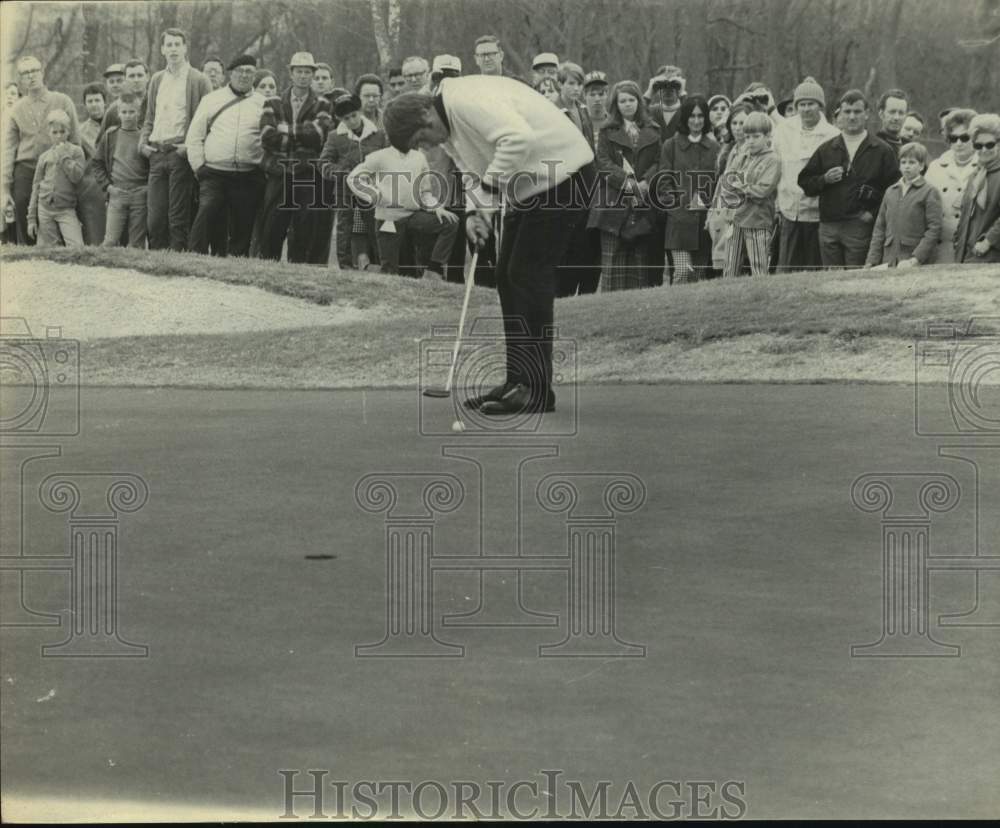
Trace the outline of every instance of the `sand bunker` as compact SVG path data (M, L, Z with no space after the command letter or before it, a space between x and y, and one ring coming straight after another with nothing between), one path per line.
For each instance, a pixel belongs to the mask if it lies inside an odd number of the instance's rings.
M20 317L26 320L33 334L42 336L47 326L61 327L62 336L79 340L165 334L212 334L346 324L379 315L382 311L375 308L361 309L347 305L322 306L300 299L276 295L255 287L230 285L205 279L152 276L131 270L64 265L38 260L4 262L0 267L0 311L4 317Z

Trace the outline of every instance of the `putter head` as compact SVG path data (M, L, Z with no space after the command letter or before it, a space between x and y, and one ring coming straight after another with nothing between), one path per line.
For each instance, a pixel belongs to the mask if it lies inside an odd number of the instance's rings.
M449 398L451 395L450 391L443 388L432 388L434 387L426 389L422 392L424 396L435 398Z

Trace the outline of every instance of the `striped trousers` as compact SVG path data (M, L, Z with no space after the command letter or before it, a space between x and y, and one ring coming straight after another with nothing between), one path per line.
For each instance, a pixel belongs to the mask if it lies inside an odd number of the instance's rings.
M739 275L741 255L745 247L752 272L754 276L767 274L769 265L772 228L744 228L735 225L728 249L724 274L724 278L732 278Z

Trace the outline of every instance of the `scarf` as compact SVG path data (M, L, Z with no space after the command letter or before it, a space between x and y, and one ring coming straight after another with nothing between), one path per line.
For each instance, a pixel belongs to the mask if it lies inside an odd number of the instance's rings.
M626 133L634 149L637 146L640 128L634 121L623 119L623 125Z
M987 180L988 173L994 172L1000 169L1000 156L986 165L980 165L975 173L971 183L971 189L974 194L973 198L979 210L985 211L987 207L987 197L988 193Z

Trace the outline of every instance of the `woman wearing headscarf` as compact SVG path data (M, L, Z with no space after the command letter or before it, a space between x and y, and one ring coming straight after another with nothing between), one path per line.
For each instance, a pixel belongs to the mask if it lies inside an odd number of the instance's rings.
M610 97L609 122L598 138L597 163L600 179L595 202L587 225L601 231L602 266L600 288L601 292L650 286L650 262L656 262L654 247L662 251L662 238L655 233L656 222L648 203L649 181L656 172L660 151L660 132L648 115L640 88L633 80L616 83Z
M959 223L955 236L955 260L960 263L1000 263L1000 115L991 113L978 115L972 119L969 129L977 156L978 166L963 194Z
M702 96L689 96L682 104L678 117L677 134L663 143L659 159L656 206L666 209L668 213L664 246L670 256L671 268L670 284L698 280L706 275L712 264L712 241L706 227L706 214L715 189L715 165L720 146L710 134L709 105Z
M976 112L970 109L953 109L944 119L943 134L950 148L938 158L931 162L924 177L926 182L936 188L941 195L943 212L941 238L932 261L938 263L949 263L955 260L954 241L961 214L962 199L966 186L978 167L970 126Z

